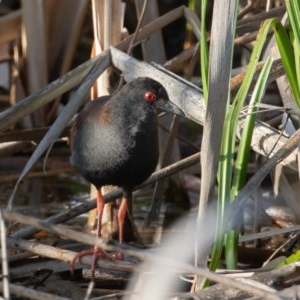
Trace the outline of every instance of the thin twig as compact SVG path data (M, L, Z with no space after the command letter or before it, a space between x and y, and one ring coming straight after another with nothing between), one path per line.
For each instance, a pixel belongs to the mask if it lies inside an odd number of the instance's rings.
M36 241L28 241L23 239L8 237L8 246L17 249L21 249L42 256L66 262L71 262L77 253L73 251L68 250L43 244ZM33 225L41 229L46 229L46 230L57 234L59 232L62 236L73 239L85 244L93 246L95 243L95 236L68 229L61 225L54 225L45 227L42 225L44 221L34 218L29 218L26 216L16 213L8 213L7 216L11 220L16 220L22 224ZM103 259L99 259L97 263L97 267L112 270L119 270L129 272L133 272L134 267L131 263L123 261L116 261ZM97 243L103 250L113 250L122 251L122 248L108 246L104 239L97 239ZM80 259L81 264L92 265L92 255L86 255Z
M300 231L300 225L296 225L298 226L294 226L285 228L280 228L272 229L268 231L255 233L251 234L243 235L239 237L239 243L250 242L260 239L273 237L277 235L281 235L288 234L298 231Z
M148 0L145 0L143 6L139 20L134 33L131 39L126 52L129 56L130 55L134 46L135 41L136 42L144 17L148 3ZM121 77L116 90L119 90L122 86L124 82L124 78L123 76Z
M3 217L2 209L0 206L0 223L1 243L1 252L2 272L2 279L3 295L6 300L10 299L9 279L8 257L7 250L6 230L5 223Z
M294 234L289 238L273 252L271 256L264 262L263 266L266 266L280 251L288 244L297 237L299 236L299 233L296 233Z
M68 298L57 296L56 295L43 292L35 290L31 288L27 288L19 285L14 284L10 284L9 287L13 295L16 296L21 297L22 299L26 298L27 299L46 300L70 300L70 298ZM0 290L2 291L4 290L4 286L0 283Z
M140 16L140 17L137 24L136 29L132 38L132 40L131 40L127 50L127 54L131 54L133 46L134 43L136 42L138 34L140 30L145 14L148 3L148 0L144 0L144 2Z

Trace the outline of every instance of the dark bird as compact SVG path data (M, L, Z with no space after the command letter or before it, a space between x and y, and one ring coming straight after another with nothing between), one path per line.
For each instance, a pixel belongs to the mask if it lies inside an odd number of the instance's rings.
M71 162L80 175L97 188L97 208L98 212L97 227L97 236L101 237L101 219L105 203L101 191L101 187L107 185L122 187L123 195L118 213L119 241L123 242L123 228L128 204L134 187L144 182L155 169L159 158L158 141L157 112L162 110L184 116L183 112L171 102L165 89L159 82L146 77L142 77L124 85L117 93L110 96L104 96L92 101L78 114L71 131L70 141L71 153ZM93 274L98 256L107 256L102 249L96 248L84 251L77 254L71 263L71 269L74 269L74 263L78 258L88 254L93 254L92 274Z

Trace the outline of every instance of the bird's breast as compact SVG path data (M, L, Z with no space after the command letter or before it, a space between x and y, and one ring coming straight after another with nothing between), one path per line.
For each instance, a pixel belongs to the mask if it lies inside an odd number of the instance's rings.
M158 135L156 122L144 122L140 121L133 124L131 121L129 127L124 121L123 123L117 122L117 124L113 122L108 126L99 126L99 123L95 121L82 124L77 130L73 142L72 163L79 173L89 181L98 186L109 184L127 186L134 186L141 183L150 176L156 166L158 158Z

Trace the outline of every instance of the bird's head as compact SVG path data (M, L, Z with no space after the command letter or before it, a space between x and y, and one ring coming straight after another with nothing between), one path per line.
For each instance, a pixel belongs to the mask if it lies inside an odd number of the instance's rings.
M168 94L164 87L157 81L147 77L140 77L126 85L129 87L127 88L132 89L136 95L138 99L142 99L146 103L148 107L155 111L159 111L160 110L176 114L181 116L185 116L184 112L180 108L170 101Z

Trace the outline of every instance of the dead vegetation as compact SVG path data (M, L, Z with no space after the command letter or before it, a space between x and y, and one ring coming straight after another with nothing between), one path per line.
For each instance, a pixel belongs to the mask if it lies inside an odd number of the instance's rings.
M0 79L1 88L0 103L0 177L2 267L3 280L0 285L4 298L27 299L84 299L129 298L144 299L139 293L143 291L146 281L159 275L152 265L159 265L163 270L175 262L177 279L174 287L166 292L166 297L182 299L246 299L253 296L257 299L297 299L299 279L298 263L276 269L276 258L289 255L298 249L299 213L299 184L297 154L299 131L291 137L282 133L282 111L291 107L279 96L288 89L287 82L281 82L284 73L280 59L273 64L264 104L283 108L267 111L256 122L252 143L253 157L248 167L249 181L238 197L237 206L242 202L245 219L239 247L239 270L211 272L192 266L192 243L195 226L195 208L198 204L201 178L199 163L201 147L202 127L205 122L206 106L199 85L199 53L200 25L199 16L185 6L158 7L156 1L128 1L125 15L122 1L91 1L81 0L45 1L23 0L20 7L5 6L9 1L0 2L0 60L7 80ZM68 162L69 152L67 141L70 123L77 112L89 99L113 91L121 80L127 81L146 75L160 81L166 88L170 97L186 114L186 120L164 116L160 118L161 132L161 159L158 170L136 191L134 217L138 231L128 243L120 245L112 240L117 231L114 218L108 219L105 226L106 239L95 239L91 232L94 220L87 222L87 213L96 207L96 200L87 201L88 186L77 175ZM230 82L231 93L235 93L243 80L247 63L261 22L270 17L283 18L286 7L279 1L249 1L245 6L241 3L235 38L234 74ZM90 257L85 257L76 266L75 275L70 274L69 263L77 252L87 245L97 245L108 251L124 252L125 261L99 260L95 283L90 282ZM192 279L194 275L205 277L217 283L204 290L196 290ZM105 195L106 203L111 203L121 195L120 189L114 189ZM213 228L207 227L207 235L202 242L208 244L212 242ZM158 243L173 251L162 254L155 252ZM183 215L187 217L173 228L168 226ZM189 247L182 260L173 255ZM239 120L239 137L244 125L244 115ZM164 241L173 236L180 247ZM44 160L49 146L51 150L44 171ZM114 204L109 207L108 216L115 210ZM5 209L10 201L13 210ZM128 28L123 27L123 17Z

